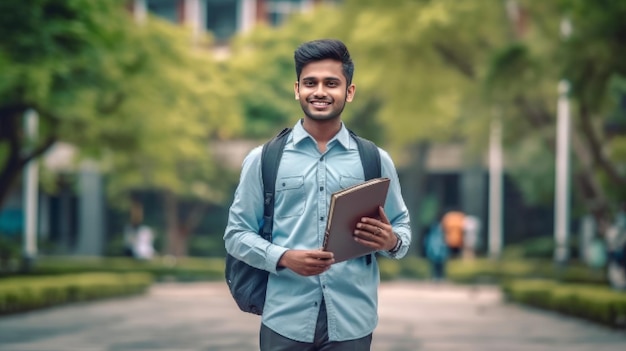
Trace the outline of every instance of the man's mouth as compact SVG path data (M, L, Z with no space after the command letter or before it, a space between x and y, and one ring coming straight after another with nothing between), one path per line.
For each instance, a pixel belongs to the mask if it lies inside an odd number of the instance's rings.
M316 107L326 107L330 105L331 103L327 101L311 101L311 104Z

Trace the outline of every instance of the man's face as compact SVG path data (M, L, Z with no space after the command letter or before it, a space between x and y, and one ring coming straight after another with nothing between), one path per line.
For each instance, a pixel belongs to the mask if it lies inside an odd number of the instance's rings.
M341 62L335 60L327 59L320 61L312 62L303 67L299 81L294 84L295 98L300 101L302 109L306 116L314 120L328 120L339 118L345 106L345 103L352 101L354 95L355 89L354 85L347 86L347 80L343 74Z

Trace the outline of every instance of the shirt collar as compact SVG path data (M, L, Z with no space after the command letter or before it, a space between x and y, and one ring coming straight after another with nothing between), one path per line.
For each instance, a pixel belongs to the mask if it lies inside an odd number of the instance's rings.
M293 128L292 132L293 144L295 145L308 138L309 138L314 142L314 138L303 128L302 123L302 119L300 119ZM329 144L336 140L340 144L346 149L350 149L352 146L350 134L348 130L342 122L340 131L329 141Z

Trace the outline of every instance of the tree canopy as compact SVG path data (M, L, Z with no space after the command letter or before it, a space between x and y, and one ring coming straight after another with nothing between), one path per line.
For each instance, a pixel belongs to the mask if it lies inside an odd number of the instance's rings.
M207 51L192 47L190 31L153 18L138 25L126 9L124 1L54 0L27 0L0 3L0 32L4 38L0 44L0 203L25 164L41 155L56 141L64 141L77 146L83 156L106 162L105 171L115 172L111 189L125 189L135 186L150 186L166 188L175 192L189 192L188 186L193 183L180 173L179 163L202 164L197 160L207 160L208 141L212 138L226 138L242 127L237 105L227 77L220 66ZM28 142L22 130L22 116L29 108L39 113L40 125L37 146L29 153L23 153ZM205 196L212 192L205 189Z
M344 119L371 126L364 134L387 147L401 160L412 162L411 144L458 141L467 145L468 160L479 160L486 149L490 124L494 117L503 120L507 170L515 179L529 201L552 202L554 186L554 154L555 142L557 85L565 77L571 84L571 99L575 124L572 143L574 157L575 203L580 210L607 213L625 195L613 189L625 189L626 166L624 133L608 132L607 121L621 121L624 117L624 26L625 4L616 0L595 1L563 0L549 2L485 0L448 1L395 1L393 5L381 0L346 0L340 5L319 8L312 13L297 16L281 28L257 30L242 40L235 57L247 62L247 77L255 77L254 91L267 95L268 99L262 99L267 122L278 116L280 122L300 115L289 98L291 85L283 75L294 76L291 71L293 50L302 41L325 37L339 38L348 44L355 61L356 98L345 112ZM573 31L566 39L560 32L563 18L570 20ZM295 111L291 118L284 112Z

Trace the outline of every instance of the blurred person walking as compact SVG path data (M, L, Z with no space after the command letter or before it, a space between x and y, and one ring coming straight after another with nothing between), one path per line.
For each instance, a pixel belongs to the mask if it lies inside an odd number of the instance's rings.
M304 113L304 117L296 123L288 137L277 175L274 219L271 243L257 234L263 222L263 188L261 176L261 146L250 152L243 163L240 179L229 214L228 224L224 236L226 249L230 255L252 266L270 272L260 330L260 347L261 351L290 350L369 350L378 319L378 286L380 279L377 261L369 255L334 264L333 253L320 250L323 242L330 196L333 192L364 181L364 172L356 143L341 119L343 108L354 99L355 86L352 82L354 66L347 48L341 41L324 39L303 43L295 50L294 57L297 80L294 85L294 93ZM407 253L411 237L409 215L402 196L396 169L388 153L379 148L382 176L392 179L384 208L379 209L379 218L364 217L354 230L354 240L376 250L379 255L399 259Z
M152 229L143 223L143 209L139 206L133 206L131 209L131 217L130 224L125 228L124 237L124 255L130 257L143 260L151 259L154 255L155 251L153 246L154 236Z
M463 229L464 233L463 240L463 248L462 255L463 259L474 259L478 248L478 244L480 239L481 221L477 216L471 215L465 215L463 222Z
M426 258L429 261L431 277L434 281L440 281L446 278L446 263L448 259L449 253L448 245L446 243L441 221L439 216L436 222L432 223L425 237L424 244Z
M463 212L456 210L451 210L446 212L442 219L442 228L445 236L446 242L449 248L451 258L458 258L462 252L464 236L464 222L465 216Z
M605 236L609 259L608 258L607 273L609 281L612 287L619 290L626 290L626 202L623 202L616 214L614 222L607 230Z

